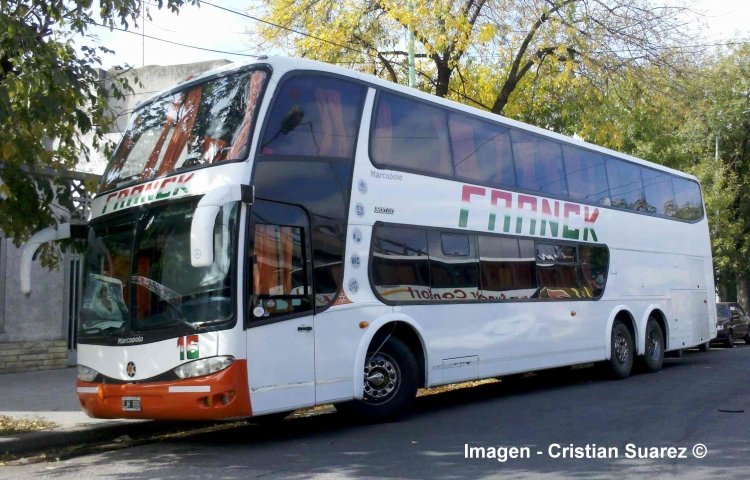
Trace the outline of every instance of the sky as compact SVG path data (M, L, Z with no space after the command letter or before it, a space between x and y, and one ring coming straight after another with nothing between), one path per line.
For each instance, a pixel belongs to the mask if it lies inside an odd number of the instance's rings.
M214 7L205 3L201 7L184 6L177 15L165 10L151 9L151 19L140 23L145 26L145 35L203 48L223 51L214 52L176 45L141 36L142 29L131 27L131 32L112 31L99 27L93 29L103 45L115 51L115 55L103 55L103 68L126 64L134 66L182 64L215 59L227 59L233 61L251 60L248 55L268 54L270 52L253 50L248 32L252 32L259 24L255 21ZM706 13L700 22L694 24L695 31L700 32L704 38L717 43L739 38L750 39L750 0L694 0L688 3L693 10ZM254 2L257 6L257 0L210 0L217 5L255 16L261 16L249 10ZM664 4L676 4L687 0L656 0Z

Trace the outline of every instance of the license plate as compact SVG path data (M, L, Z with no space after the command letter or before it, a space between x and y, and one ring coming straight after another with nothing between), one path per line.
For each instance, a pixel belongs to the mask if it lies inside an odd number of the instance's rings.
M122 407L123 411L141 411L141 401L140 397L122 397Z

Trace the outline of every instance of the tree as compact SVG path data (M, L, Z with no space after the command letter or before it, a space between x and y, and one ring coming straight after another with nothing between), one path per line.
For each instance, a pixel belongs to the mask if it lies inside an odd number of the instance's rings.
M93 16L93 0L0 0L0 138L0 230L19 243L36 230L60 221L66 214L53 210L53 203L72 210L73 197L63 183L51 183L41 173L71 170L80 160L88 160L91 152L84 141L84 136L91 136L94 149L103 147L103 135L110 116L107 97L119 98L131 88L125 80L117 79L107 87L100 80L101 54L112 53L106 47L97 45L89 30L98 24ZM137 23L144 2L140 0L98 0L97 12L104 26L127 28L130 22ZM176 12L184 3L195 4L197 0L151 0L157 8L167 7ZM74 37L82 38L86 44L77 52L70 41Z
M689 100L691 109L682 128L676 132L688 152L705 160L709 170L723 171L726 178L736 179L737 184L731 195L731 201L725 201L709 207L709 214L715 215L712 227L715 262L718 272L717 279L726 299L736 298L744 307L748 307L748 280L750 276L750 265L746 260L750 254L750 45L744 44L707 59L698 74L693 76ZM723 222L726 231L719 230Z
M602 90L608 78L649 65L664 67L678 65L674 58L679 51L665 48L670 45L682 45L687 37L679 27L682 8L655 6L648 0L411 0L372 0L361 2L322 0L270 0L264 18L283 27L263 26L260 33L266 41L292 49L296 55L347 65L403 83L406 73L403 33L407 27L413 29L418 43L418 68L421 73L421 88L434 93L477 105L498 114L504 113L517 90L553 75L559 83L584 80Z

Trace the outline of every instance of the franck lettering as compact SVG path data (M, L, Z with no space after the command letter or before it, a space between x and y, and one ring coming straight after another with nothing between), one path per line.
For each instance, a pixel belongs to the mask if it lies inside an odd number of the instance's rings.
M490 209L487 219L487 230L505 233L598 242L598 237L593 227L599 215L599 208L556 200L552 200L525 194L468 185L462 185L462 207L459 213L459 228L467 228L471 209L478 206Z
M124 189L118 192L114 192L108 195L104 206L101 213L103 214L109 211L114 211L125 208L181 195L188 193L188 184L194 176L193 172L175 177L171 177Z
M371 170L371 177L381 179L399 181L403 181L403 175L396 173L388 173L380 172L376 170Z
M119 346L120 345L129 344L142 343L144 339L141 335L136 337L122 338L118 338L117 342Z

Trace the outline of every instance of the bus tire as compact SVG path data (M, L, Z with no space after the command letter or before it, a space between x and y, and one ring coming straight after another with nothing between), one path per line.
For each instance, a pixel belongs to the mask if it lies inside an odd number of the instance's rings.
M610 376L614 379L622 379L626 378L630 375L633 366L634 348L632 337L627 327L621 321L617 321L613 324L611 336L611 354L608 362L609 372Z
M414 356L407 346L399 339L395 337L389 337L377 353L368 351L364 368L364 395L362 400L337 405L337 409L346 414L352 414L365 419L378 421L396 418L406 412L415 398L418 386L418 365Z
M664 358L664 338L661 327L656 320L650 317L646 325L645 338L645 351L642 357L642 364L645 371L651 373L659 371L662 367Z

